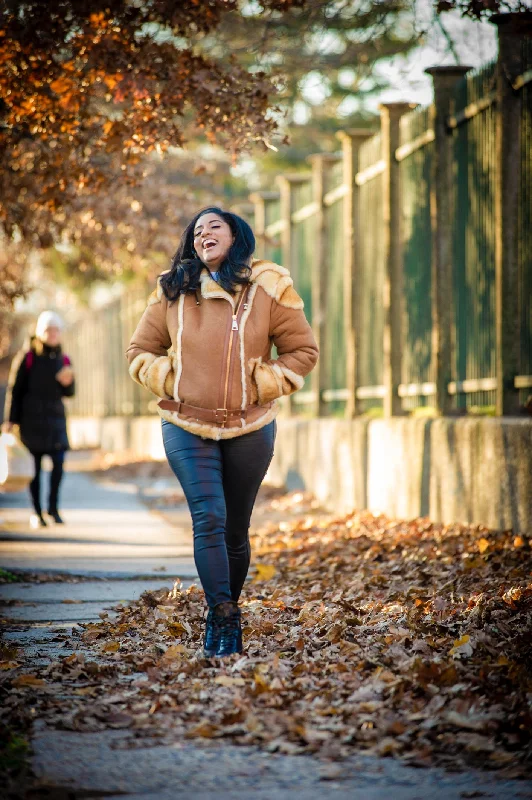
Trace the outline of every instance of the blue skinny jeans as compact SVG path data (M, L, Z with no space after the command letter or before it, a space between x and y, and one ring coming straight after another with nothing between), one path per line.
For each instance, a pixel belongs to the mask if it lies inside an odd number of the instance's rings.
M216 441L203 438L166 421L162 421L162 434L166 455L171 468L181 484L192 516L195 563L209 608L228 601L238 601L250 564L249 528L251 515L258 491L273 456L277 422L273 421L260 429L231 439Z

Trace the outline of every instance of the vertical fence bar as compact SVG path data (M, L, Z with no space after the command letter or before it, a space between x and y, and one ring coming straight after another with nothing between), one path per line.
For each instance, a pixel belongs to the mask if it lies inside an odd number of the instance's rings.
M286 176L280 175L276 177L276 182L279 188L280 198L280 215L283 225L280 236L281 240L281 264L292 272L291 264L292 260L292 239L293 231L291 217L292 209L291 184L289 180Z
M441 414L450 413L451 401L448 389L452 373L452 345L451 336L452 330L453 286L452 265L454 188L453 161L454 157L452 135L447 123L453 105L453 91L456 84L469 70L469 66L444 66L430 68L425 71L432 77L434 89L435 115L434 123L435 141L430 197L432 230L432 346L433 370L436 386L435 408Z
M344 216L343 220L344 234L344 320L347 362L346 369L346 387L348 394L345 410L346 419L354 416L359 412L356 395L358 380L358 347L360 332L358 325L357 309L359 285L357 278L361 258L360 245L361 237L360 218L360 187L356 184L355 177L359 170L359 157L361 144L372 136L374 132L364 129L354 129L338 132L337 136L342 141L343 169L343 181L347 191L344 200Z
M307 173L296 174L280 175L276 177L276 182L279 188L280 198L280 211L283 222L283 227L281 231L281 245L282 265L289 269L295 285L297 286L299 277L298 272L298 260L295 256L294 251L294 225L292 219L292 214L294 210L294 187L308 182L309 177Z
M248 196L254 207L254 231L256 238L256 256L260 259L264 258L265 250L265 238L266 216L265 201L264 192L255 192Z
M520 403L532 411L530 399L532 395L532 386L526 378L532 376L532 270L531 265L532 243L532 81L523 84L519 90L522 95L520 192L518 231L519 251L519 275L520 337L520 362L519 369L521 378ZM522 43L524 65L524 74L532 72L532 36Z
M384 162L382 158L382 137L380 131L360 145L359 162L360 170L354 178L360 195L359 222L361 235L357 248L358 255L356 309L357 328L361 332L371 331L371 336L363 335L359 338L357 349L358 360L357 373L357 402L360 409L367 413L380 415L382 410L383 370L383 346L384 311L382 301L385 275L384 222L382 211L383 174Z
M326 350L327 322L328 268L326 255L328 251L328 232L326 222L326 209L324 201L326 190L326 173L328 162L338 162L338 156L327 154L316 154L308 158L312 168L312 174L313 200L316 204L314 249L312 261L312 323L317 344L323 354ZM315 392L314 411L319 417L327 414L327 405L323 396L324 391L328 388L326 365L323 358L320 358L316 367L313 371L313 388Z
M429 299L432 289L431 263L432 231L430 212L430 192L434 143L434 106L417 108L402 117L400 122L401 136L401 146L395 155L400 164L401 180L403 279L404 298L402 378L402 409L407 412L434 405L430 384L435 384L432 369L432 311Z
M402 115L414 107L409 103L388 103L380 105L381 113L382 155L385 165L383 180L383 209L385 245L385 262L386 274L384 283L383 302L385 313L383 340L384 361L383 378L386 393L384 399L384 416L402 415L402 403L398 393L402 369L402 308L403 290L401 232L400 169L394 154L400 143L400 120Z
M523 69L522 49L521 44L523 37L532 33L532 13L501 14L491 18L498 28L499 53L497 67L496 150L497 169L495 195L495 227L496 369L497 374L496 411L498 415L518 413L519 409L519 393L514 384L514 380L519 371L520 353L518 236L519 198L519 177L522 107L522 93L514 89L512 84Z
M308 158L312 168L312 184L313 200L316 204L314 250L312 260L312 325L317 345L322 350L325 344L326 324L325 314L326 304L327 282L324 275L324 266L326 247L325 208L323 200L325 189L325 180L324 175L325 163L322 154L317 154ZM320 358L312 373L311 382L315 395L313 411L318 417L325 413L325 406L321 392L326 388L325 381L325 372Z

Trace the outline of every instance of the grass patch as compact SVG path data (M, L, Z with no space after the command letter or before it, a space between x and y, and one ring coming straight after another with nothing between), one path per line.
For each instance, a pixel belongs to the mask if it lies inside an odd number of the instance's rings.
M21 576L11 572L10 571L0 567L0 584L7 583L23 582L23 578Z

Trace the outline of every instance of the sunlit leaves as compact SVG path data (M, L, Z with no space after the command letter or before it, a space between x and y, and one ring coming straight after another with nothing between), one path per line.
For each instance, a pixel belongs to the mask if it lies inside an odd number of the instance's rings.
M110 183L140 180L135 168L142 154L183 146L186 128L194 136L200 130L234 154L271 136L277 125L268 113L276 87L260 73L252 75L233 58L220 60L199 53L194 45L196 35L214 30L224 14L236 11L237 3L224 0L169 2L165 0L131 4L111 0L103 11L92 12L90 5L54 0L45 4L38 0L25 0L4 10L0 19L0 120L0 223L10 236L16 230L35 245L40 218L54 232L58 214L69 208L80 193L97 193ZM265 10L291 7L295 1L265 0ZM174 36L158 37L156 32L164 29Z
M245 652L219 663L202 659L201 644L204 622L204 594L197 586L145 593L140 600L97 623L83 624L80 644L96 653L94 662L75 653L38 673L53 686L88 678L96 684L89 695L77 694L75 703L57 701L41 711L50 723L77 730L100 730L106 727L132 728L136 735L164 736L165 741L222 739L281 753L316 753L326 758L341 759L355 750L402 759L410 764L472 765L503 769L507 775L526 775L532 720L527 698L532 690L532 627L531 538L459 525L439 526L427 520L394 521L364 513L335 518L319 512L305 495L295 493L272 501L266 513L272 518L252 535L253 577L242 597ZM488 540L490 546L480 555L478 541ZM17 688L24 700L30 686ZM6 662L13 662L15 653L5 652Z
M437 13L442 13L450 11L457 11L464 15L477 19L481 19L499 13L517 12L531 10L527 0L434 0L434 5Z

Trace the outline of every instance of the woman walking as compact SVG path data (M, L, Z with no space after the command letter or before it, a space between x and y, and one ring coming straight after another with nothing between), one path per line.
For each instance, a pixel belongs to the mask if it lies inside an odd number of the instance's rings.
M159 397L158 411L162 419L162 435L167 458L183 489L192 516L195 561L208 606L204 643L205 656L223 656L242 651L241 619L238 602L250 563L249 525L254 502L273 455L279 398L298 390L317 361L318 349L303 310L303 302L294 290L288 270L269 261L252 259L255 243L251 227L238 216L215 207L202 210L185 229L170 270L160 277L127 350L131 377ZM277 359L271 359L272 343L277 347Z
M74 378L70 360L62 351L61 345L62 319L53 311L43 311L38 318L35 335L31 340L30 350L22 353L11 372L6 402L4 430L9 431L17 424L20 428L20 439L33 455L35 463L35 475L30 484L30 492L35 514L31 518L31 527L45 527L47 523L42 512L40 482L42 455L50 455L53 466L50 481L47 510L49 515L57 523L63 522L58 509L59 491L63 473L64 456L69 447L66 424L65 410L62 398L74 396Z

